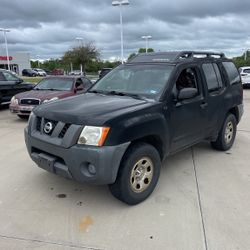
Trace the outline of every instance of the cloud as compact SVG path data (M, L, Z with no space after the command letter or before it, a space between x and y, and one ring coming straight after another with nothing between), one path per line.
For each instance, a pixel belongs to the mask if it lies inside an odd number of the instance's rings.
M205 0L201 1L193 0L178 0L174 1L156 0L152 1L138 0L130 0L130 5L123 8L124 32L124 41L125 55L136 51L141 47L145 46L141 36L149 33L153 38L149 43L156 51L190 49L204 49L222 51L231 56L239 54L250 45L249 40L250 33L247 22L250 9L250 1L246 0L239 1L233 0ZM62 56L65 51L76 44L75 37L83 37L85 42L93 41L101 51L102 58L119 57L120 53L120 32L118 7L111 7L111 0L76 0L72 1L50 0L37 1L29 0L1 0L0 17L0 27L10 28L11 31L8 35L9 47L10 51L29 51L34 58L38 55L43 59ZM4 53L3 37L0 33L0 53Z

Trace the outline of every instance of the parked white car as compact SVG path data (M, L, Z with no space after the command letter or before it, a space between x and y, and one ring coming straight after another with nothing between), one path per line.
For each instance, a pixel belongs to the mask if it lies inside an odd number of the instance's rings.
M45 71L42 69L37 68L33 68L33 70L37 72L38 76L46 76L47 75Z
M250 66L246 66L248 67L243 67L239 68L239 71L241 76L243 87L250 87Z

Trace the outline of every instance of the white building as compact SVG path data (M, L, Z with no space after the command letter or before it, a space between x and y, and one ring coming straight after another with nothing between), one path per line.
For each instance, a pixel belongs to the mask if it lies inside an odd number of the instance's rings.
M16 73L21 75L23 69L29 69L31 68L30 59L30 54L26 52L16 52L18 53L14 53L10 54L9 58L10 64L10 70L15 71ZM0 68L7 69L8 69L7 60L7 56L5 55L1 55L0 53Z

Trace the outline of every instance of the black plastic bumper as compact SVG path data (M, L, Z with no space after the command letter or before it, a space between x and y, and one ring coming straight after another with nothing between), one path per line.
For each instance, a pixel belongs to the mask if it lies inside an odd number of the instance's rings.
M69 148L66 148L51 144L33 137L28 134L27 127L25 130L25 141L30 156L35 163L40 167L48 171L67 178L73 179L79 182L86 182L94 184L110 184L115 182L120 163L123 156L130 143L127 143L115 146L106 146L100 147L76 145Z

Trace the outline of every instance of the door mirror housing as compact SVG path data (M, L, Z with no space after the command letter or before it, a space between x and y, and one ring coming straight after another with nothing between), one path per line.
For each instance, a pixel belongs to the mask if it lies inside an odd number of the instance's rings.
M24 82L24 80L20 78L17 80L16 79L16 84L19 84Z
M183 100L190 99L194 97L198 94L198 90L195 88L184 88L180 90L178 96L178 100Z

